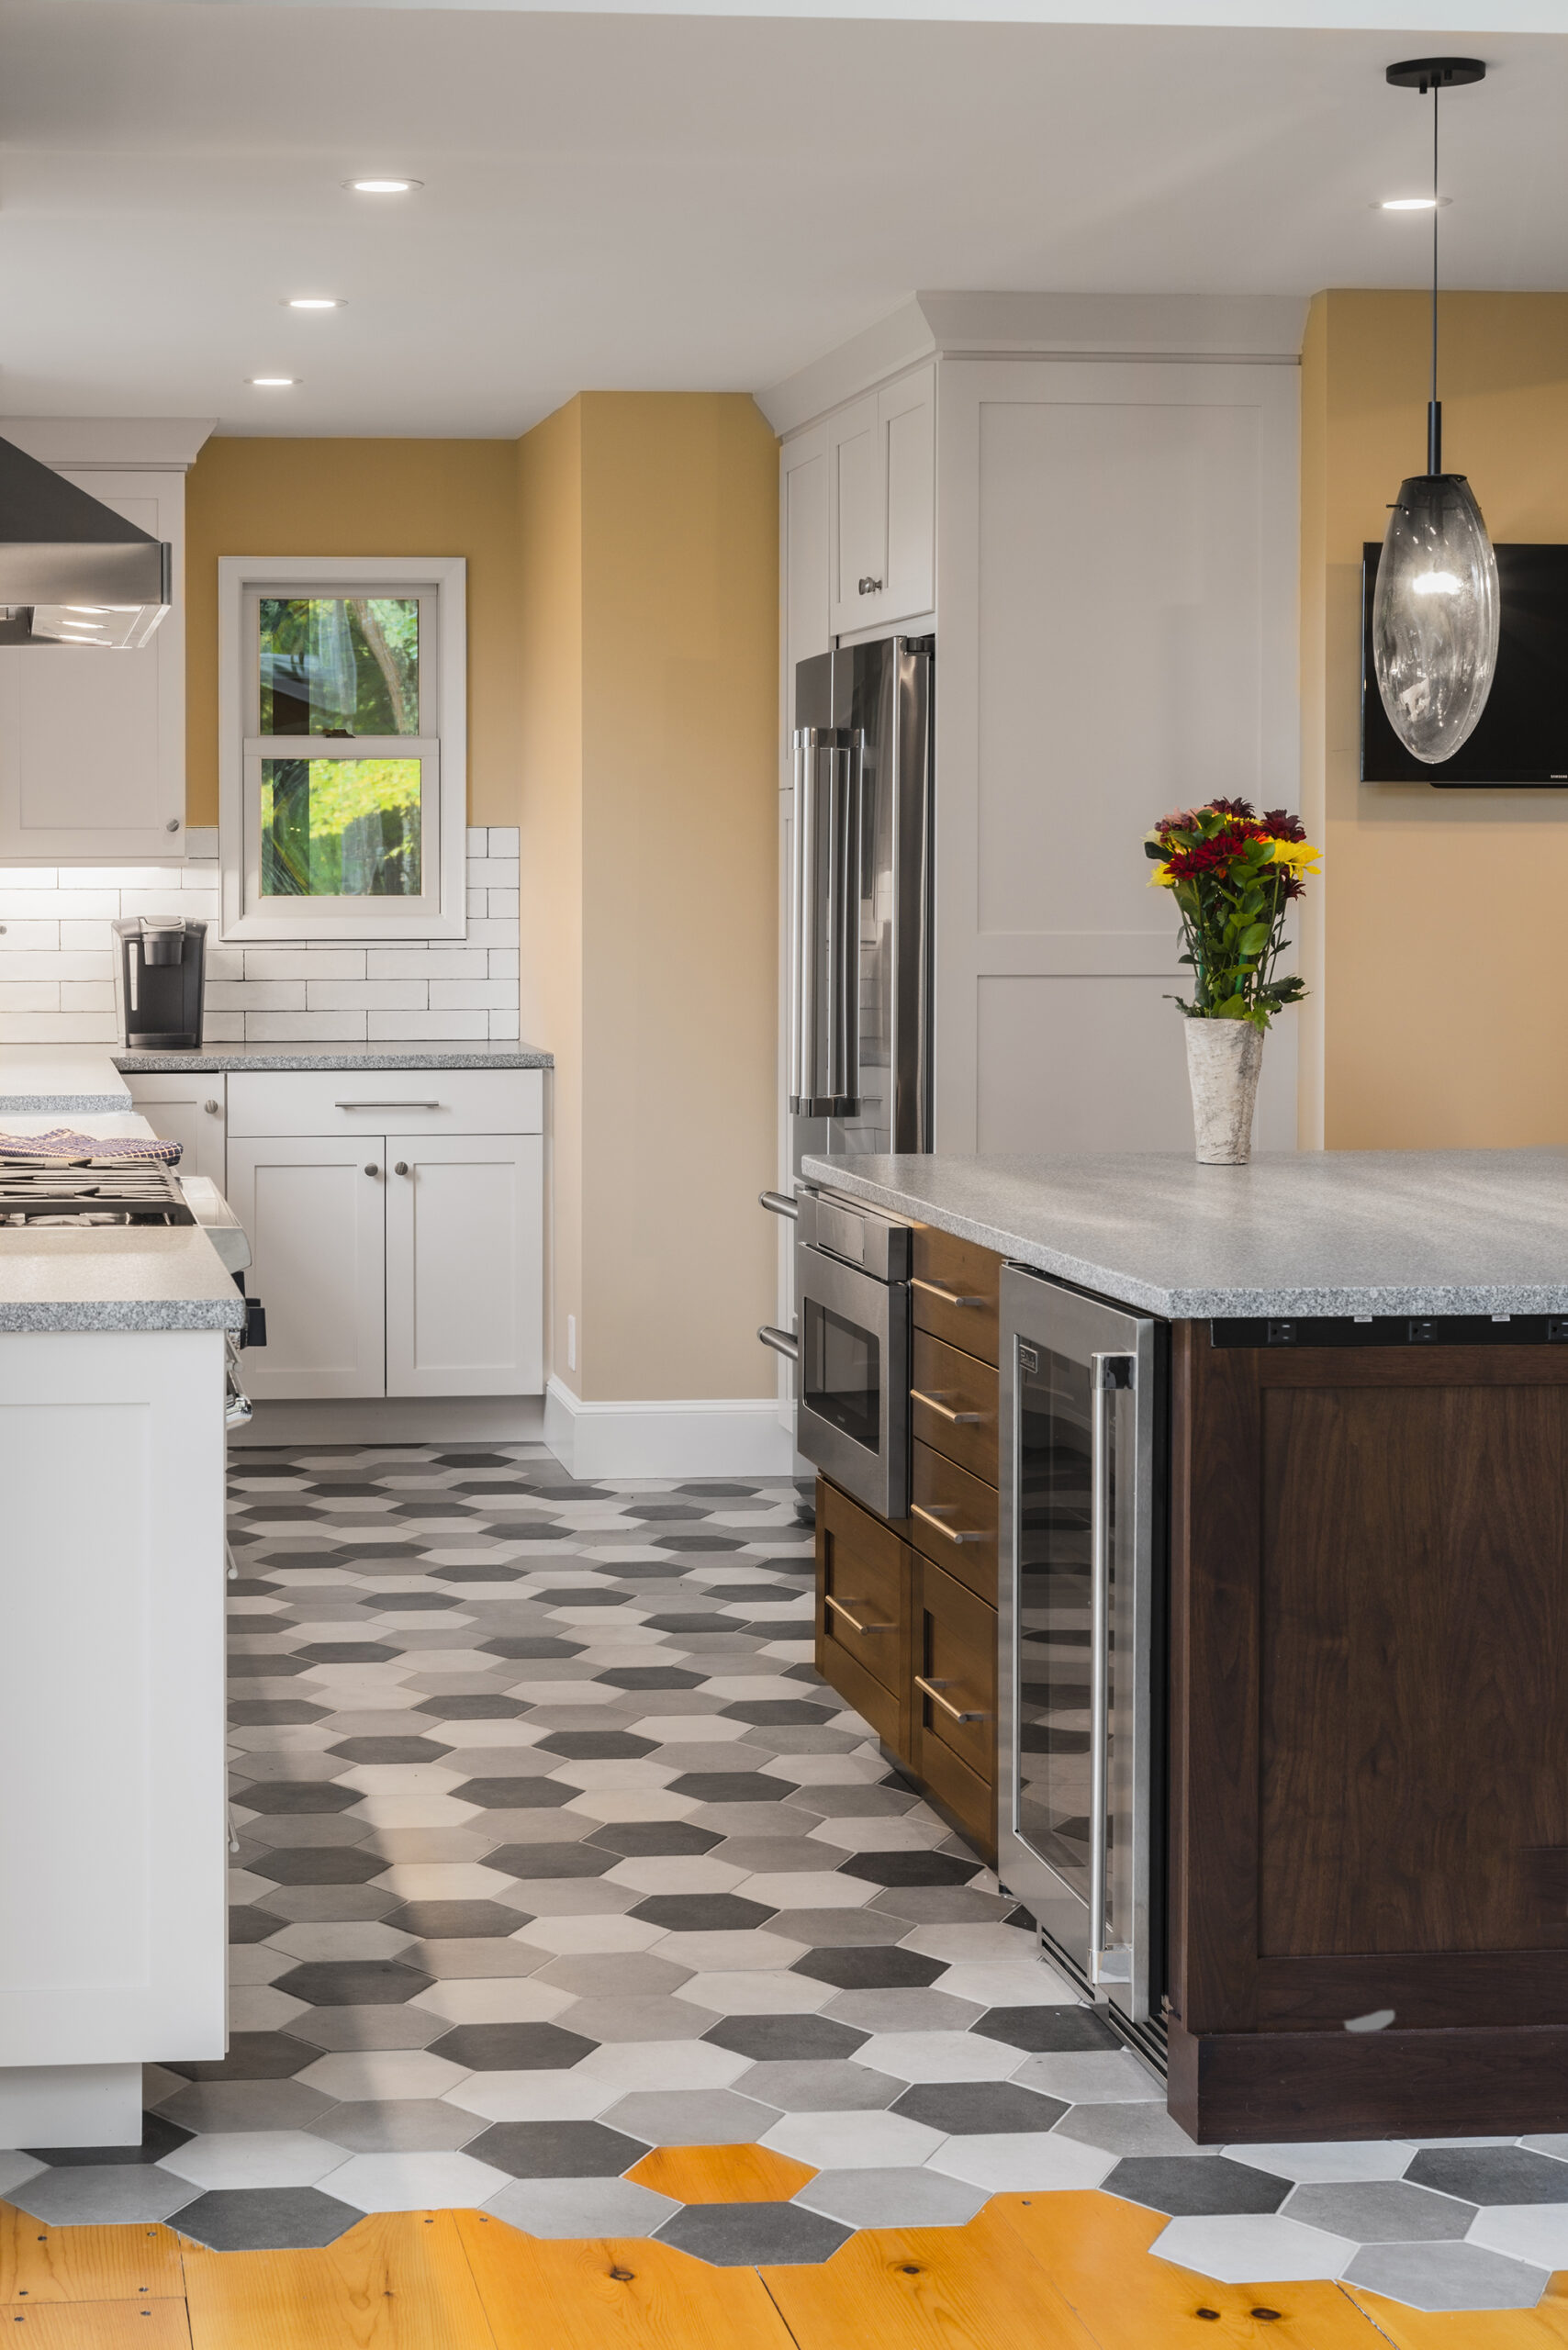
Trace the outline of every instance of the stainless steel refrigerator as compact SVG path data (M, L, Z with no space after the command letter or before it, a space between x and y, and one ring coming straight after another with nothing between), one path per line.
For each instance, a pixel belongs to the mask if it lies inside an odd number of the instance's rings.
M802 1153L923 1152L932 1148L932 638L892 637L825 654L799 664L795 677L793 884L790 955L790 1174L797 1176Z

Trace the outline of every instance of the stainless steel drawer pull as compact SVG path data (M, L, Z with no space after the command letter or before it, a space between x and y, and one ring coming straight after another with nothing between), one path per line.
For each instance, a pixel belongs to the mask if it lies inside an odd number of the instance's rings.
M795 1200L775 1191L766 1190L758 1194L759 1204L769 1212L791 1221L798 1221L798 1207Z
M930 1509L920 1505L911 1503L911 1515L921 1519L931 1526L951 1542L959 1545L967 1543L986 1541L991 1538L983 1532L958 1530L946 1524L942 1517Z
M865 1623L857 1619L846 1606L831 1594L823 1593L824 1606L843 1619L854 1632L862 1636L895 1631L898 1628L896 1624L890 1623L882 1624Z
M954 1425L979 1425L989 1416L979 1412L959 1412L952 1409L936 1397L919 1391L911 1390L911 1402L927 1406L946 1421Z
M361 1101L345 1100L335 1102L333 1106L341 1110L355 1111L364 1110L401 1110L408 1109L438 1110L443 1105L437 1100L364 1100Z
M980 1308L991 1304L993 1301L985 1297L959 1294L938 1283L913 1278L911 1286L934 1296L943 1303L955 1307L968 1307Z
M774 1326L760 1326L756 1333L761 1343L792 1362L799 1361L799 1339L794 1334L785 1332Z
M982 1720L987 1718L983 1710L963 1710L950 1703L941 1692L949 1684L932 1681L917 1674L913 1676L914 1685L938 1707L942 1712L954 1721L961 1723Z

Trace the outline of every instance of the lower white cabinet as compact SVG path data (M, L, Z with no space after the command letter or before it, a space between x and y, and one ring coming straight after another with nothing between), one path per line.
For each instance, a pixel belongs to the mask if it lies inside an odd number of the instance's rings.
M211 1180L221 1192L225 1182L225 1077L220 1074L193 1072L189 1075L134 1072L127 1077L134 1110L146 1118L158 1136L183 1145L182 1169Z
M381 1136L234 1138L228 1151L228 1199L249 1237L253 1264L245 1276L247 1292L266 1308L265 1348L248 1348L243 1361L246 1390L255 1399L378 1396L386 1393L385 1147Z
M255 1399L538 1393L543 1390L543 1141L539 1134L491 1136L235 1136L228 1149L228 1197L250 1237L253 1261L245 1284L266 1312L267 1345L245 1354L246 1389Z
M543 1390L543 1137L536 1136L388 1136L386 1145L386 1393L393 1396L535 1393Z

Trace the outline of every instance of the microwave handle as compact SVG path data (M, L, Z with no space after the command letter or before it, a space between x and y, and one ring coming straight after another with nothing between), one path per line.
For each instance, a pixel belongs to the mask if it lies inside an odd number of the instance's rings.
M799 1338L773 1326L763 1325L758 1327L756 1335L759 1341L791 1362L799 1362Z
M1130 1951L1114 1942L1107 1915L1109 1867L1109 1682L1111 1624L1111 1424L1117 1391L1135 1386L1137 1358L1124 1353L1095 1353L1091 1356L1091 1619L1090 1833L1088 1975L1093 1987L1130 1980Z

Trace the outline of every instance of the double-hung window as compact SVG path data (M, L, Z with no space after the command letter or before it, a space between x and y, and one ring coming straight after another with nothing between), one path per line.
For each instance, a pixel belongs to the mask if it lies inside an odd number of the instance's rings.
M465 929L465 649L463 560L224 558L220 560L220 839L226 939L385 939L462 936Z

